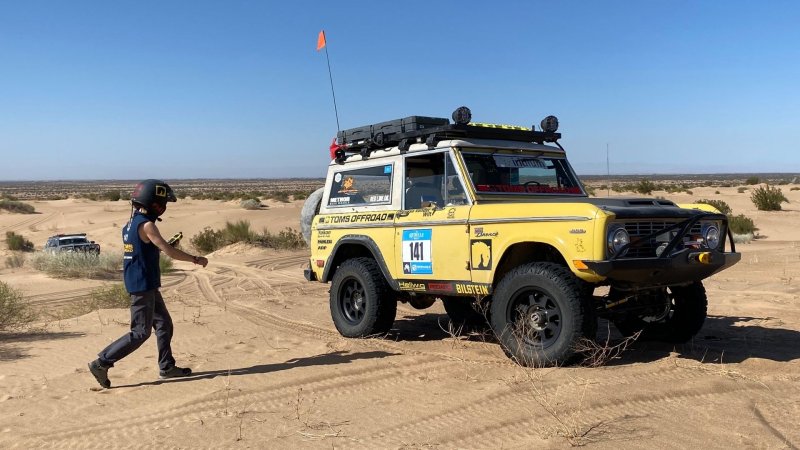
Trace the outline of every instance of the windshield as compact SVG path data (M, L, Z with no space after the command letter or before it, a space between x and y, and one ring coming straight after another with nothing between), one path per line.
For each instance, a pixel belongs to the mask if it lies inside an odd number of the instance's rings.
M537 155L486 153L461 153L477 194L535 194L584 195L580 184L564 158Z

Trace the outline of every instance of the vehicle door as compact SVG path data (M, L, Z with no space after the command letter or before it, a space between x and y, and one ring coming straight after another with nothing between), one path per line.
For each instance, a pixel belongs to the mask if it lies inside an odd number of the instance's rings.
M395 219L395 270L402 290L455 295L460 283L470 283L468 221L471 205L464 189L463 181L453 162L453 155L449 149L437 149L429 152L407 155L403 161L403 179L405 183L402 206Z

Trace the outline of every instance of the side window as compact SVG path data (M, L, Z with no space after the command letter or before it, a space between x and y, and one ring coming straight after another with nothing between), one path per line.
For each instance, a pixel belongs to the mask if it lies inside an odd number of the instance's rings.
M405 160L406 168L405 209L420 209L424 204L434 203L439 207L467 204L466 195L449 154L443 152L439 153L410 157Z
M334 174L330 192L328 207L357 205L362 206L387 204L391 203L391 184L393 169L393 164L384 164L379 166L340 171Z

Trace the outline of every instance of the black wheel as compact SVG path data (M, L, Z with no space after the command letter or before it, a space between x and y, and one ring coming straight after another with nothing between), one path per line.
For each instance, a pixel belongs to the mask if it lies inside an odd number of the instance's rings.
M352 258L341 264L333 277L330 292L330 308L333 321L340 334L346 337L361 337L388 332L391 328L395 318L397 303L394 295L384 278L377 264L372 258Z
M486 329L489 325L487 318L483 313L477 310L473 299L466 297L443 297L442 302L454 329L461 329L465 331L470 330L479 330Z
M496 288L490 310L492 328L509 356L521 365L540 367L567 363L575 354L577 345L582 338L593 339L596 328L596 317L578 279L565 267L550 263L532 263L518 267L507 274Z
M640 339L664 341L674 343L683 343L688 341L700 331L707 315L707 298L705 290L701 282L695 282L685 286L673 286L657 289L640 295L647 296L647 301L653 305L652 312L645 315L630 315L614 321L615 325L624 336L629 336L641 330Z

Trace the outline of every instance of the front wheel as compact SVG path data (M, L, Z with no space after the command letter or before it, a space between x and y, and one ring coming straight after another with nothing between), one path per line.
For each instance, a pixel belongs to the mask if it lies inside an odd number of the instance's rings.
M696 282L683 286L671 286L667 288L661 288L637 295L634 301L646 303L659 312L645 315L628 315L614 321L615 325L624 336L629 336L641 330L641 339L646 340L653 340L674 343L685 343L697 334L703 326L707 313L707 297L704 287L701 282Z
M490 309L492 327L505 351L521 365L539 367L565 364L574 356L581 339L594 339L593 333L596 329L596 318L577 278L565 267L550 263L531 263L516 268L507 274L498 285L494 293Z
M395 319L397 303L375 260L361 257L347 260L338 268L333 278L330 293L330 306L333 322L342 336L349 337L364 337L389 331Z

